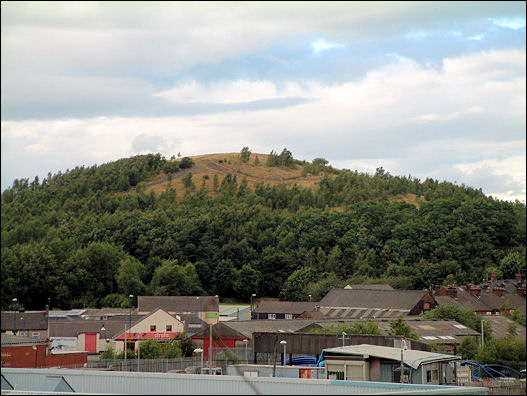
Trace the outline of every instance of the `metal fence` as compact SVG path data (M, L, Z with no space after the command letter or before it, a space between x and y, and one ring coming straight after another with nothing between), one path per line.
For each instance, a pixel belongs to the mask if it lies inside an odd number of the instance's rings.
M201 356L195 353L193 357L168 359L159 358L157 359L126 359L98 359L88 361L85 367L93 369L119 371L150 372L167 372L173 370L183 370L187 369L191 372L195 372L197 368L201 367ZM222 367L223 373L226 373L228 365L233 364L245 363L254 361L254 357L252 352L252 348L237 348L234 350L226 348L213 348L212 352L213 358L211 361L203 359L203 366L213 366Z

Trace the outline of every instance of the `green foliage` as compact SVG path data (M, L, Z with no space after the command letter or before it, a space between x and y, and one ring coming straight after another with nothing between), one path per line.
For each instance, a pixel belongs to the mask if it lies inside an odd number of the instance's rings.
M438 306L432 310L421 314L422 319L452 319L478 332L481 332L481 324L482 318L472 310L448 304L444 304ZM484 340L490 340L492 336L492 331L488 322L485 320L483 324Z
M89 168L79 167L42 178L16 180L2 195L1 214L2 310L16 297L27 310L40 310L49 297L53 307L65 309L83 307L125 306L128 294L148 293L182 295L221 293L221 297L239 298L248 301L251 294L307 301L310 293L318 301L331 286L344 286L342 279L354 280L348 283L387 283L396 288L424 288L433 284L479 282L493 266L506 275L525 268L525 205L487 198L479 190L428 179L421 181L410 176L394 176L379 168L374 176L349 170L335 171L319 158L309 165L322 166L323 178L315 188L277 186L257 184L253 192L243 180L238 184L235 175L227 175L222 183L215 174L212 181L213 194L209 196L204 189L194 192L190 186L184 199L177 198L173 188L158 194L144 192L144 185L176 162L180 170L191 164L189 160L166 161L159 153L128 158ZM415 204L388 200L398 194L427 195L428 201ZM285 149L280 155L273 152L275 166L295 166L291 153Z
M418 340L419 338L417 334L413 332L410 326L401 318L396 319L391 321L390 326L389 335L406 337L407 338Z
M247 146L244 146L241 151L240 154L240 158L241 162L246 163L248 162L250 158L251 152Z
M509 318L514 321L525 327L526 325L526 316L522 314L521 313L519 310L513 310L510 315Z
M99 358L102 359L116 359L116 354L114 349L112 345L109 345L107 349L104 351L100 353Z
M378 327L377 321L372 320L362 321L355 323L341 323L337 326L332 325L323 327L319 329L315 329L311 330L312 333L333 334L340 334L344 332L347 334L360 335L380 335L382 334Z
M295 166L294 160L291 151L284 148L280 154L279 154L272 150L268 157L266 165L269 166L287 167L294 168Z
M462 341L460 343L457 348L457 354L461 355L463 359L472 360L475 358L478 353L478 346L476 342L473 338L474 337L464 337Z
M508 337L506 338L494 339L486 341L484 347L480 349L476 357L476 360L481 363L499 363L505 361L509 361L524 362L526 358L526 340L521 338L512 338Z
M190 168L194 165L194 161L190 158L188 157L184 157L178 162L179 168L183 169Z
M306 293L306 287L310 284L315 282L319 277L318 271L311 267L304 267L293 272L288 278L280 294L280 299L287 301L308 301L308 293Z

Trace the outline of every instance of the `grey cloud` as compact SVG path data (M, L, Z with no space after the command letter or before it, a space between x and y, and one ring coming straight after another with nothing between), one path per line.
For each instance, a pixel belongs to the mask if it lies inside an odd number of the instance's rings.
M160 151L161 147L165 145L165 141L162 137L155 135L150 136L145 134L138 134L132 142L132 147L135 151L139 152L143 151L156 152Z

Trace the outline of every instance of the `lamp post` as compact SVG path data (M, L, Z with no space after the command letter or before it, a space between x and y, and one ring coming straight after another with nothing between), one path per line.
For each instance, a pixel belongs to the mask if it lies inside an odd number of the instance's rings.
M400 376L400 383L404 383L404 350L407 349L406 340L405 342L404 338L401 338L401 360L400 367L401 371Z
M12 301L14 306L13 311L14 309L14 321L13 330L13 334L15 334L17 333L16 324L16 317L18 306L17 299L16 297L12 299Z
M309 302L311 302L312 296L311 294L308 295L309 299Z
M137 372L139 372L140 366L140 344L142 336L140 332L139 334L138 339L138 345L137 343L138 349L137 366Z
M287 342L286 340L282 340L281 342L280 340L280 344L282 344L284 348L283 366L285 366L286 360L286 348Z
M132 310L132 300L134 296L131 293L129 296L130 303L129 318L129 331L131 328L131 322L132 318L131 320Z
M243 341L245 345L245 350L246 364L248 364L248 339L244 339Z
M253 293L251 296L251 318L252 320L253 309L254 311L253 303L254 299L256 296L257 295Z
M200 374L202 374L203 366L203 349L201 348L197 348L193 350L195 353L199 353L200 355L201 360L200 367Z

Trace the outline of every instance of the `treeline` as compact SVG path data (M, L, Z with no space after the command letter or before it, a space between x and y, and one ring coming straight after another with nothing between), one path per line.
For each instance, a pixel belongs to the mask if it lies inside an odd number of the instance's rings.
M130 158L90 168L79 168L46 178L41 182L17 181L3 193L1 211L2 309L9 309L13 297L27 309L41 309L51 297L52 306L65 309L73 307L128 306L128 295L215 295L239 298L248 301L251 294L297 300L308 300L308 293L319 298L332 287L350 282L386 282L400 288L420 288L451 282L480 282L489 272L498 272L500 276L511 277L517 272L525 273L525 204L494 200L484 196L480 190L428 179L423 182L411 177L392 176L380 167L373 176L347 170L335 171L319 158L314 164L325 175L317 188L257 185L254 191L247 187L247 181L230 174L217 184L217 190L211 195L204 183L200 189L188 189L183 199L178 199L173 187L158 195L139 189L133 194L117 194L164 171L168 161L158 154ZM390 200L396 194L414 194L425 199L418 205Z

